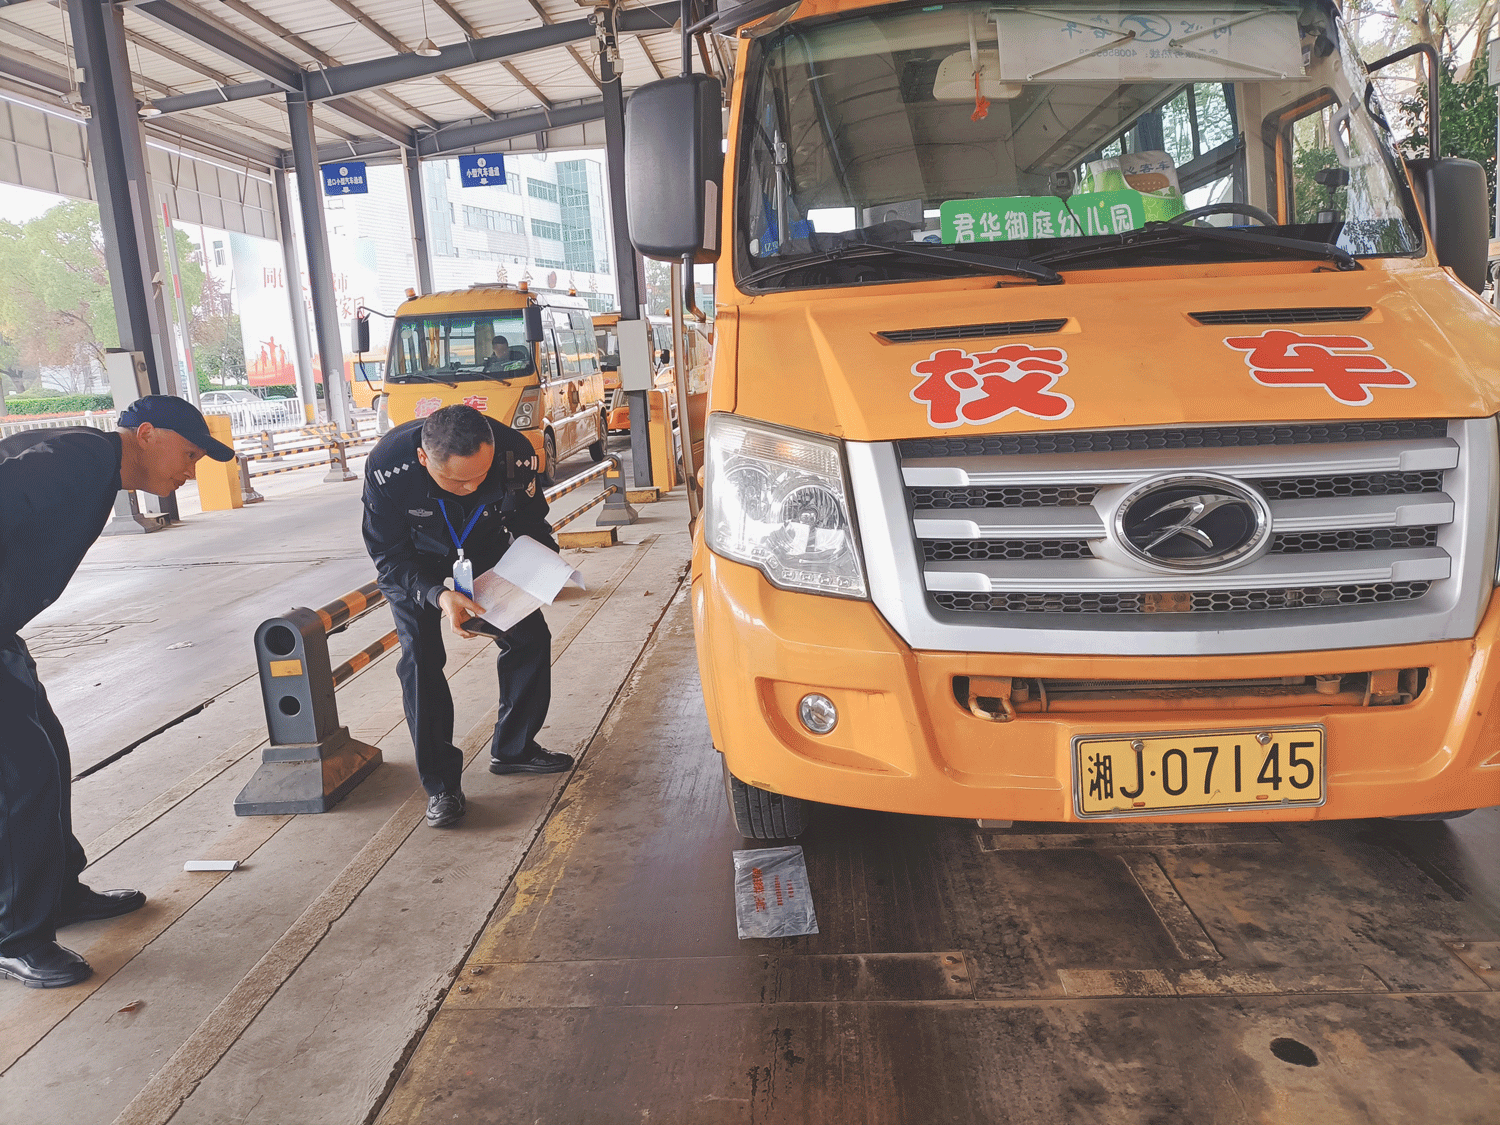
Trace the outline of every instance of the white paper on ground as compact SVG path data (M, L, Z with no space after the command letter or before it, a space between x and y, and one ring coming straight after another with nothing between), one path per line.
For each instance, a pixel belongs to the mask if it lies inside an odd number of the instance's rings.
M544 604L551 604L566 584L585 589L582 576L556 553L541 543L527 536L521 536L515 540L495 567L476 578L474 600L486 608L483 618L502 630L508 630Z

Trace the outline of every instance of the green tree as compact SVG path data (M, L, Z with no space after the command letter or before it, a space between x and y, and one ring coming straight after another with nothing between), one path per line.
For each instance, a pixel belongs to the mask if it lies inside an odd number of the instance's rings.
M670 263L647 258L645 262L645 272L648 310L651 315L666 315L670 312L671 290L671 267Z
M71 371L75 390L87 390L93 372L102 366L104 349L118 346L118 336L96 205L81 200L62 203L23 225L0 220L0 335L8 344L0 362L35 371L43 365Z
M1487 78L1488 59L1487 50L1481 50L1469 68L1466 80L1457 81L1454 61L1446 58L1438 74L1439 100L1439 153L1444 156L1460 157L1476 161L1484 167L1492 203L1496 189L1496 139L1497 109L1496 88L1489 85ZM1426 85L1419 85L1412 97L1401 100L1398 109L1411 134L1403 143L1404 154L1410 157L1424 157L1428 151L1428 99Z

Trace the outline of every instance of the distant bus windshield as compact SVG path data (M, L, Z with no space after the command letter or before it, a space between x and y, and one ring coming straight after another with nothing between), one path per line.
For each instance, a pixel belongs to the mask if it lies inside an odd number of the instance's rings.
M397 318L395 329L395 350L389 361L391 382L419 381L436 376L448 381L515 378L534 372L532 348L527 344L523 310L516 309L490 313L469 313Z

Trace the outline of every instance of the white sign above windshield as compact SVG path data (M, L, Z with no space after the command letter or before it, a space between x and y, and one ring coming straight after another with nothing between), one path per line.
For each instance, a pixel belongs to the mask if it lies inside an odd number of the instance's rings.
M1284 8L1173 11L1058 9L991 9L992 26L998 37L1001 82L1192 81L1229 78L1295 78L1303 75L1297 16Z

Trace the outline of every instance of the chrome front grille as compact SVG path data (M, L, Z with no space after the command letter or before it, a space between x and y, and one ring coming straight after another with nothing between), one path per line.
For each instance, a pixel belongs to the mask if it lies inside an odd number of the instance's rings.
M1175 597L1145 593L1117 594L938 593L931 596L938 608L959 612L1143 614L1169 612L1215 613L1324 608L1408 601L1426 595L1432 583L1414 582L1301 588L1189 591Z
M1471 636L1494 583L1496 556L1493 510L1497 453L1494 420L1415 420L930 437L889 444L849 444L851 472L874 601L913 647L948 651L1169 653L1268 652L1368 646ZM1164 474L1219 473L1257 489L1270 501L1270 550L1244 565L1207 574L1134 565L1098 548L1109 534L1095 501Z
M1270 549L1270 554L1289 554L1330 551L1383 550L1436 546L1438 529L1436 525L1419 527L1381 527L1329 532L1288 533L1274 536ZM929 539L922 542L923 559L929 562L962 559L1078 559L1094 557L1087 539Z
M902 459L943 458L978 456L1020 456L1051 453L1081 453L1230 448L1395 441L1407 442L1441 439L1446 436L1447 424L1444 420L1414 420L1275 425L1048 432L912 439L898 443Z

